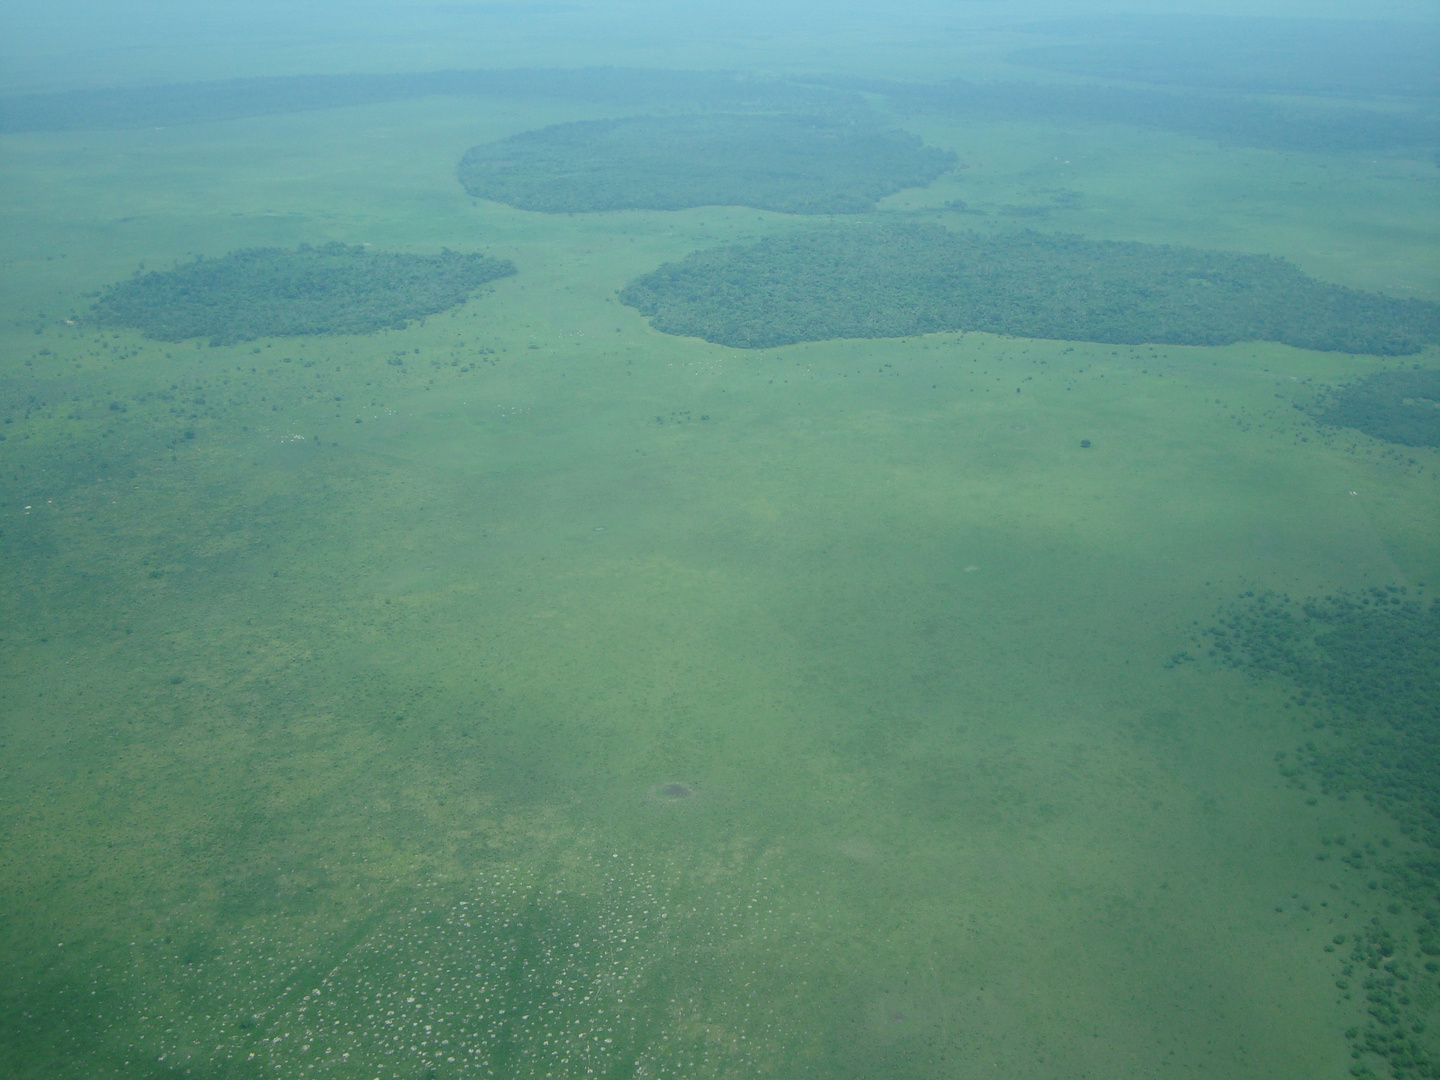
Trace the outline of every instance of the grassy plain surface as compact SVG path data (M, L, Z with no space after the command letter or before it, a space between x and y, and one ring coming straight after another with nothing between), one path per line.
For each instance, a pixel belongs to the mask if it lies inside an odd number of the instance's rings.
M1385 367L1380 360L1267 347L1132 348L952 335L741 352L657 334L613 296L626 281L692 249L804 224L744 208L552 217L469 200L454 178L466 146L585 115L583 108L439 99L164 131L7 139L0 358L1 739L0 1072L16 1076L358 1076L1279 1077L1343 1076L1361 1004L1336 989L1330 937L1381 910L1364 881L1314 857L1322 836L1391 837L1386 821L1286 784L1272 758L1312 736L1283 708L1284 688L1168 658L1236 592L1437 583L1437 455L1318 430L1300 410L1320 385ZM1435 167L1410 163L1395 181L1362 162L1320 162L1117 131L956 127L915 129L973 166L885 206L1028 205L1059 186L1083 196L1041 223L1092 236L1275 252L1329 281L1440 300L1433 261ZM402 333L208 348L65 324L91 291L146 265L249 246L337 240L415 251L482 250L519 267L487 295ZM1414 246L1389 244L1375 222L1390 221Z

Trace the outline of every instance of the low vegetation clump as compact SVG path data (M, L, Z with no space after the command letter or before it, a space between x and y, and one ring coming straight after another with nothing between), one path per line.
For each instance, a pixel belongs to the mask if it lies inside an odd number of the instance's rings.
M1401 445L1440 447L1440 370L1384 372L1373 374L1333 393L1318 417L1321 423L1358 430L1374 438Z
M877 200L905 188L927 184L954 165L953 154L923 145L918 136L865 123L847 123L790 115L713 115L647 116L563 124L527 132L469 150L459 166L460 181L469 194L529 210L556 213L636 209L671 210L708 205L740 205L796 214L860 213L873 209Z
M512 263L478 254L444 251L435 256L374 251L366 247L334 243L319 247L245 249L215 258L200 258L167 271L141 273L106 290L92 307L92 319L100 325L131 327L163 342L207 337L213 345L228 345L261 337L330 334L360 334L405 326L408 322L462 304L486 283L516 272Z
M1283 597L1246 595L1205 632L1210 656L1224 665L1284 677L1293 689L1290 706L1299 709L1318 736L1298 749L1298 762L1282 754L1282 771L1302 790L1314 782L1321 793L1341 800L1357 794L1396 820L1404 842L1363 842L1353 837L1323 837L1319 860L1334 860L1362 877L1385 909L1331 941L1349 948L1336 979L1337 989L1364 994L1369 1022L1346 1031L1358 1059L1368 1052L1387 1062L1393 1076L1440 1076L1440 1044L1432 1030L1440 1017L1440 602L1419 600L1404 586L1374 586L1361 593L1332 595L1296 604Z
M992 235L949 231L935 224L856 224L802 230L752 243L697 252L631 282L620 296L665 332L746 349L838 338L875 338L970 330L1027 337L1128 344L1221 345L1250 340L1275 341L1301 348L1390 355L1416 353L1428 342L1440 341L1440 305L1413 300L1398 300L1316 281L1283 259L1141 243L1101 241L1029 231Z

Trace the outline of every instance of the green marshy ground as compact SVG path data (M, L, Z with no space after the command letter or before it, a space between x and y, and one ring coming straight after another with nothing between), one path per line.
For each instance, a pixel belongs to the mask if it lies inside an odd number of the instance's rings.
M661 1076L1315 1076L1343 1074L1363 1001L1343 998L1330 939L1384 910L1361 876L1315 856L1324 837L1390 837L1385 819L1287 785L1273 758L1311 737L1281 686L1167 659L1235 593L1260 586L1303 595L1382 582L1436 585L1436 455L1317 429L1302 411L1322 385L1398 363L1248 344L1224 349L1134 348L951 335L740 352L657 334L613 296L626 281L692 249L804 223L743 208L548 218L467 199L453 175L466 146L586 114L582 108L433 100L165 131L10 138L0 468L4 614L3 902L5 1069L19 1075L334 1075ZM1385 223L1433 222L1434 166L1315 160L1130 133L926 124L911 127L972 167L885 205L1029 205L1054 186L1084 194L1041 224L1105 237L1277 252L1327 281L1435 299L1440 290L1419 246L1400 283ZM519 267L485 296L403 332L210 348L64 324L105 283L197 252L332 239L419 251L482 250ZM1048 176L1079 142L1089 154L1082 175ZM657 798L669 781L693 785L693 799Z

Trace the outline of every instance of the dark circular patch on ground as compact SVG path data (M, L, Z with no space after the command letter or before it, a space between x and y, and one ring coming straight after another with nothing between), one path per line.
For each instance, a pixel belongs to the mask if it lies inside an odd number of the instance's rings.
M760 348L840 338L884 338L957 331L980 331L1008 336L1125 344L1159 343L1210 346L1263 339L1305 349L1384 355L1413 354L1440 338L1440 304L1368 293L1313 279L1282 258L1024 231L995 234L956 232L922 222L829 224L691 253L630 282L620 293L621 302L637 309L660 331L738 348Z
M459 180L469 194L529 210L554 213L642 209L671 210L710 205L742 205L788 213L863 213L873 209L877 200L908 187L926 185L954 165L954 154L924 145L917 136L870 122L836 121L793 115L708 114L664 117L643 116L562 124L525 132L468 150L459 167Z
M1321 423L1355 429L1376 439L1407 446L1440 446L1440 371L1412 371L1378 372L1332 393L1318 418Z
M695 794L695 790L687 784L676 782L670 782L658 786L655 790L655 794L664 801L679 801L692 798Z
M261 337L327 334L359 334L406 326L407 322L462 304L487 282L516 273L512 263L478 254L446 251L433 255L378 251L334 242L320 247L245 249L214 258L200 258L167 271L143 273L107 289L92 308L92 319L101 325L132 327L162 342L207 337L213 345L228 345Z

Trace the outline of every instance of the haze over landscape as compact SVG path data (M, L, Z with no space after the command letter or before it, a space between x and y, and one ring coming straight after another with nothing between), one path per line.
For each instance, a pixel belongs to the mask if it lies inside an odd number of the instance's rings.
M1433 3L656 4L647 2L26 3L0 19L0 1069L4 1077L705 1078L1291 1078L1440 1076L1440 34Z

